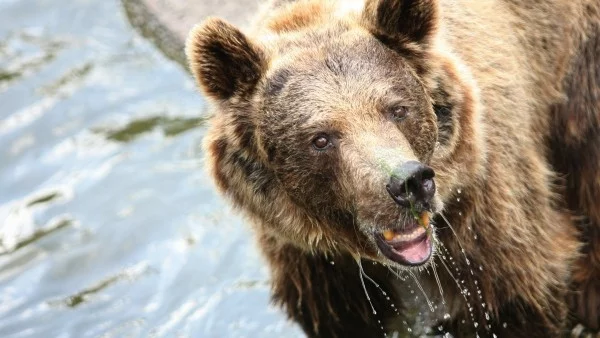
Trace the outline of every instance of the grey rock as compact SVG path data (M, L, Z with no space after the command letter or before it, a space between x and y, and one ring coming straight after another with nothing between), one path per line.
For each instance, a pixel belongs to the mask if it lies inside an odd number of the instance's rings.
M146 38L150 40L169 58L181 64L187 69L184 52L185 40L189 31L193 26L209 16L220 17L240 27L246 26L253 14L257 11L260 0L240 0L232 1L210 0L197 0L193 1L183 0L122 0L125 11L131 24Z

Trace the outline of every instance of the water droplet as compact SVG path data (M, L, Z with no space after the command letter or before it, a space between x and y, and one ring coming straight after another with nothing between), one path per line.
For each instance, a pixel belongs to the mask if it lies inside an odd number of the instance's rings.
M373 314L376 315L377 314L376 310L373 310Z
M444 317L442 318L446 319L450 319L450 317L451 317L449 313L444 314Z
M331 265L335 265L335 262L333 261L330 262Z
M497 338L497 335L494 333L492 333L492 337L495 338Z
M474 325L475 328L477 328L479 324L477 323L479 322L475 322Z
M460 192L462 192L460 188L456 190L458 191L457 192L460 194L462 193Z
M488 312L485 312L485 316L486 320L490 320L490 317Z
M460 202L460 198L457 198L456 201L459 202Z
M408 328L407 329L408 332L412 332L412 330L410 327Z
M502 324L503 328L507 328L507 323L505 322Z

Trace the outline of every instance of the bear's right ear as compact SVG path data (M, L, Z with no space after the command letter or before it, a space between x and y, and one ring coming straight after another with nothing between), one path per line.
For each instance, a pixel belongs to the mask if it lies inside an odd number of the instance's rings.
M435 33L438 17L437 0L366 0L365 6L362 15L363 22L366 26L375 36L381 40L392 43L405 42L416 42L422 44L428 44Z
M243 96L252 91L264 72L267 64L265 55L261 49L253 44L244 34L232 25L220 19L210 18L192 29L188 36L186 43L186 53L189 66L199 86L207 96L220 100L225 100L235 96Z

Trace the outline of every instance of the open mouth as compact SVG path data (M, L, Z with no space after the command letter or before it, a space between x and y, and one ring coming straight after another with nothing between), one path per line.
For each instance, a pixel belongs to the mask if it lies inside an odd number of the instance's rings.
M432 253L432 248L431 229L428 212L422 212L418 220L411 224L407 224L403 229L387 229L381 232L375 232L375 238L376 242L382 254L391 260L397 263L410 266L418 266L423 264L428 261Z

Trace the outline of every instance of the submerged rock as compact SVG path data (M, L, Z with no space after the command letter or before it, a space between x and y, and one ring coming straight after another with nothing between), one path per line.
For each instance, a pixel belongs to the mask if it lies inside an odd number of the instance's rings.
M153 42L168 58L172 59L187 68L185 61L184 46L187 34L194 25L210 15L220 17L238 26L245 26L258 8L258 0L238 0L234 2L223 2L218 0L189 1L185 0L121 0L131 24L145 37Z

